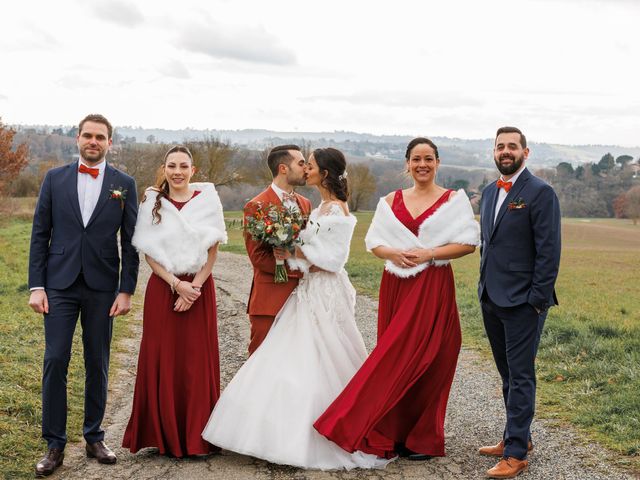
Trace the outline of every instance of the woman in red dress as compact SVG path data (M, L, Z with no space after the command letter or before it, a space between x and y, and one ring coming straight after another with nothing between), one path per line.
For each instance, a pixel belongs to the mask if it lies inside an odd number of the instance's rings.
M406 154L407 169L413 180L413 188L395 191L381 199L366 239L367 247L378 257L386 260L380 288L378 320L378 343L367 360L338 397L313 425L319 432L349 452L358 450L389 458L397 454L413 460L425 460L432 456L444 456L444 424L446 408L461 343L461 336L453 273L449 260L472 253L479 241L479 228L465 193L444 189L434 182L440 162L436 145L426 138L416 138L409 143Z
M202 439L201 433L219 396L220 383L215 288L211 274L219 242L227 242L221 203L212 183L188 183L194 171L191 153L185 147L175 146L165 156L161 181L155 188L147 189L139 211L133 243L139 251L143 253L153 272L148 283L144 301L143 330L132 411L122 444L134 453L144 447L157 447L160 453L176 457L207 454L217 449Z

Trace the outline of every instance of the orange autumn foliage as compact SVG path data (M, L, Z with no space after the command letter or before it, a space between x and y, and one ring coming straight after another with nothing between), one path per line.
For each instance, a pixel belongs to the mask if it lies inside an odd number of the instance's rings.
M16 132L12 129L4 125L0 118L0 196L4 196L12 181L16 179L21 170L25 168L28 162L28 148L26 143L22 143L13 149L13 139Z

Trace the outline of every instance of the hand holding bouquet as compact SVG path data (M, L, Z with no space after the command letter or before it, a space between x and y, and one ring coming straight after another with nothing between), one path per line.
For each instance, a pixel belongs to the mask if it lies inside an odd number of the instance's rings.
M299 210L288 208L282 205L258 203L256 211L250 216L246 217L244 228L251 236L256 241L265 243L274 248L283 248L288 250L292 250L304 225L306 219ZM274 283L283 283L288 281L288 275L284 264L284 260L276 259L276 265L274 277Z

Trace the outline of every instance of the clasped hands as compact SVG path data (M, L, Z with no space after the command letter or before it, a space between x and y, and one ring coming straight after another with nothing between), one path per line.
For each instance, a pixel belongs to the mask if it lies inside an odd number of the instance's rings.
M415 249L406 250L394 249L388 254L387 259L389 260L397 266L401 268L413 268L420 264L427 263L431 261L433 257L433 249L429 249L413 248Z
M174 285L175 292L179 295L174 305L174 311L179 312L187 311L200 296L201 294L201 286L195 284L184 280L180 280Z

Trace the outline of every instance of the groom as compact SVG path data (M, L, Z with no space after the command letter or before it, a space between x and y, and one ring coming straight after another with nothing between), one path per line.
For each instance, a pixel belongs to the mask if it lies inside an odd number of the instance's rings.
M485 328L503 384L503 393L507 420L502 439L497 445L480 448L479 454L501 457L500 462L486 473L491 478L513 478L528 467L527 454L533 447L530 438L530 426L534 415L536 384L534 364L540 338L548 308L557 303L554 287L559 267L561 244L560 211L557 197L551 186L532 174L525 166L529 153L525 136L516 127L503 127L497 130L494 151L494 161L501 174L500 179L484 188L480 205L482 237L479 294Z
M131 242L137 215L137 198L135 181L129 176L107 164L105 157L112 143L112 126L104 116L92 114L80 121L77 142L80 156L79 161L48 171L41 187L34 215L29 258L29 287L31 291L29 304L35 312L44 314L45 342L42 396L42 435L48 446L48 452L35 467L36 478L50 475L62 464L66 442L67 392L67 374L74 332L79 314L81 323L85 370L85 398L83 431L87 455L105 464L116 463L116 457L104 442L104 431L100 428L106 406L109 357L113 317L126 314L131 309L131 297L136 286L139 258ZM122 255L121 262L118 246L118 231Z
M250 355L259 347L269 331L277 314L297 285L302 273L288 270L289 281L285 283L274 283L276 254L280 259L286 254L265 244L253 240L245 230L244 235L246 249L253 268L253 279L248 304L248 311L251 327L249 350ZM254 215L259 204L282 204L287 207L300 210L305 217L309 214L311 205L309 200L293 191L294 187L306 185L305 160L298 146L294 145L275 146L269 153L267 163L273 177L273 183L244 206L244 222L250 216Z

